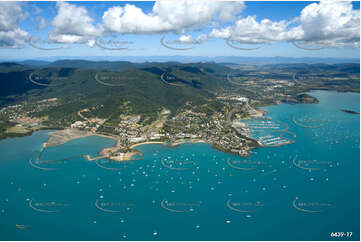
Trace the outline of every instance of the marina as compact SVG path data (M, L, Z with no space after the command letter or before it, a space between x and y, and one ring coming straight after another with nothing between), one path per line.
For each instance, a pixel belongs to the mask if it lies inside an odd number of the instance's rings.
M296 134L290 131L289 130L289 126L287 123L280 121L276 121L268 119L264 120L253 119L244 121L246 125L246 128L243 128L241 132L249 137L256 139L261 146L268 147L274 147L292 144L296 142L296 141L289 138L284 137L285 134L292 136L292 138L296 138ZM275 133L282 133L278 136L273 134Z
M300 118L299 112L306 113L302 105L283 105L267 107L268 114L273 120L248 120L250 132L264 145L256 149L247 157L237 156L213 149L208 143L186 143L171 147L160 143L143 144L136 147L143 155L141 159L125 162L113 162L98 156L99 150L116 145L115 139L96 136L89 136L69 141L61 145L43 148L42 144L47 141L50 131L40 131L26 137L0 141L0 150L5 156L6 162L1 163L0 177L4 190L0 195L0 221L7 221L0 230L7 231L7 239L15 238L26 239L25 231L30 231L39 239L45 239L54 234L60 239L69 240L68 227L76 227L80 236L73 239L102 239L106 238L128 240L168 240L174 237L184 240L210 240L219 238L219 230L229 231L221 236L223 240L237 240L240 228L245 229L244 239L254 239L256 230L256 239L263 239L262 234L268 234L269 238L280 240L288 237L273 233L269 221L277 217L284 228L301 240L312 238L327 239L323 232L330 228L326 221L332 221L338 226L346 226L357 232L355 222L358 218L354 212L360 204L353 192L358 185L353 179L357 176L359 145L359 134L353 131L358 129L359 116L340 112L335 104L328 104L338 111L336 116L323 105L321 91L321 102L315 105L313 120L325 119L319 115L332 117L332 121L322 127L303 132L304 128L293 124L291 116L282 116L286 111ZM8 147L21 146L29 159L25 160ZM294 220L307 229L307 234L302 233L293 225ZM343 115L349 115L353 125L343 125ZM285 139L296 139L297 143L286 145ZM334 196L336 189L342 189L344 196ZM143 233L139 233L139 221L143 221L142 226ZM15 224L26 225L26 229L17 228ZM16 173L7 172L15 169L22 172ZM48 226L50 218L55 228ZM312 117L312 113L307 113L307 117ZM343 220L346 215L350 220ZM280 143L285 145L272 146ZM35 221L34 216L40 216ZM54 201L67 201L62 203Z

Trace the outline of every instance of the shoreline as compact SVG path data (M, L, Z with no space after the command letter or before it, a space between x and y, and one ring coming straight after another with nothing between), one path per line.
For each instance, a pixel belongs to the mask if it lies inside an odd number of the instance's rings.
M138 146L149 144L160 144L167 147L175 147L182 144L187 144L204 143L208 143L209 145L209 142L199 139L195 139L197 140L179 140L175 142L171 143L170 144L165 141L148 141L131 145L130 148L132 149Z
M183 144L190 144L203 143L212 145L212 148L228 153L235 154L235 153L224 149L220 149L213 145L212 143L202 139L183 139L177 140L173 143L169 143L165 141L148 141L134 144L128 147L133 151L125 152L126 153L120 152L117 154L113 154L118 151L117 149L120 145L119 138L115 136L74 129L70 128L67 128L62 130L57 130L49 133L49 139L43 143L43 148L49 147L53 147L62 145L72 140L92 136L96 136L113 139L117 141L114 146L101 149L97 154L99 156L92 157L89 155L83 155L83 157L87 159L87 161L96 161L100 159L108 159L114 162L119 162L132 161L135 155L143 155L140 151L134 148L142 145L153 144L159 144L171 148L176 147ZM247 150L253 149L255 147L252 147Z
M57 146L62 145L72 140L76 139L90 136L89 132L72 129L68 128L68 129L59 130L48 133L49 137L47 141L43 143L43 148L49 147L53 147Z
M92 136L96 136L108 138L115 140L119 140L115 136L107 135L85 131L78 130L78 129L67 128L65 129L53 131L49 133L49 137L47 141L43 143L43 147L53 147L57 146L62 145L70 141L81 138Z
M165 146L168 146L168 143L164 141L146 141L148 142L137 143L130 146L128 147L132 149L138 146L148 144L161 144Z
M184 144L191 144L202 143L211 144L211 143L201 139L197 139L193 140L179 140L175 142L170 144L170 147L174 147Z
M101 156L93 157L89 156L91 155L84 155L83 157L87 159L87 161L93 161L97 162L97 160L102 159L108 159L114 162L120 162L129 161L133 160L131 158L136 155L140 153L136 152L130 152L123 154L125 155L113 157L108 157L107 155L100 155L100 153L101 152L97 153Z

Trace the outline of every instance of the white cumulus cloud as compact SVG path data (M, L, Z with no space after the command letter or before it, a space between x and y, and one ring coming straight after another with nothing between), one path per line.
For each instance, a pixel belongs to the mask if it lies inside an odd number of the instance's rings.
M123 33L134 33L147 34L171 32L182 33L188 30L201 28L213 21L229 21L231 20L244 9L244 2L227 2L196 0L162 0L160 1L156 1L150 13L144 13L142 9L130 4L126 4L124 7L116 6L109 9L103 14L103 23L105 28L109 31Z
M21 6L17 3L13 2L0 2L0 47L5 48L20 48L24 47L25 43L29 38L29 34L25 31L19 28L19 23L26 18L26 14L22 10Z
M353 9L351 2L323 1L322 2L309 4L302 10L299 16L292 20L272 21L268 19L264 19L260 21L256 21L256 16L247 16L236 21L233 25L218 29L213 29L209 35L211 37L227 39L241 43L254 44L279 42L282 41L297 41L308 44L315 45L335 47L340 46L359 46L360 38L360 11ZM291 24L297 25L291 28Z
M319 3L313 3L307 6L303 9L299 18L300 28L303 32L301 40L311 44L316 44L334 46L340 46L351 45L355 46L359 45L360 37L360 10L354 10L351 2L326 1L322 1Z
M181 43L182 44L200 44L208 40L208 36L206 34L202 34L193 39L192 35L181 35L178 40L177 42Z
M287 28L290 22L284 21L274 22L268 19L264 19L259 22L257 21L255 16L248 16L248 17L240 19L232 26L230 26L220 29L213 29L209 36L212 37L228 39L242 43L253 44L265 43L269 43L278 41L289 40L293 38L298 34L293 31L287 31Z
M49 40L59 43L87 43L91 40L97 38L102 32L102 28L94 26L92 18L88 14L87 10L82 6L78 6L64 2L57 2L58 13L52 21L51 24L53 28L49 35Z

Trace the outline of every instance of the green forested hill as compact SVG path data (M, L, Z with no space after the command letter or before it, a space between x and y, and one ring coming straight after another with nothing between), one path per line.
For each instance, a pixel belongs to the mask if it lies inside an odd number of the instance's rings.
M331 90L359 90L359 82L355 82L357 75L359 78L358 64L342 64L334 65L316 64L312 65L304 64L291 64L235 66L231 68L216 63L195 63L183 64L174 62L162 63L149 63L113 62L96 62L80 60L61 60L41 66L14 64L16 63L0 63L0 107L21 102L34 103L41 100L52 98L57 98L57 104L41 110L35 115L45 116L52 120L64 120L68 123L78 118L77 111L87 108L91 108L93 117L105 118L116 123L121 113L138 114L154 118L162 108L167 108L174 113L187 102L191 102L195 105L207 104L216 108L221 106L215 98L216 93L233 92L252 98L262 98L256 94L268 85L270 80L285 80L293 83L296 77L296 84L302 82L301 86L295 86L294 93L304 92L313 88ZM227 80L228 74L241 80L240 85ZM253 86L242 85L243 81L254 82ZM259 83L264 83L264 86L257 90Z
M126 62L103 62L71 61L58 61L41 68L36 68L18 65L19 71L0 72L0 81L3 87L0 92L1 105L23 101L32 102L52 98L58 98L59 105L40 111L38 116L47 116L51 119L71 119L76 117L79 110L93 107L93 115L101 118L116 119L124 112L124 103L127 103L127 110L133 114L139 113L145 116L155 116L163 107L175 112L188 101L197 104L204 104L215 98L213 94L225 82L224 78L218 78L214 73L224 75L232 69L214 64L203 64L155 63L137 64ZM181 82L183 86L176 86L161 80L162 73L176 77L176 83ZM4 69L14 68L7 63L0 66Z

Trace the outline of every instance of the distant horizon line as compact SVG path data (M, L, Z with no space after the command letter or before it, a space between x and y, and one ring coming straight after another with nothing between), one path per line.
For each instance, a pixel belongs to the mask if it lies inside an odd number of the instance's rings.
M289 56L250 56L228 55L219 55L215 56L197 55L144 55L135 55L113 56L108 56L104 55L94 56L62 56L58 55L60 56L51 56L45 57L41 56L30 58L20 58L19 59L28 60L37 59L58 58L67 58L71 59L78 58L126 58L130 57L134 58L141 57L184 57L191 58L195 57L202 58L210 58L225 57L246 58L293 58L297 59L304 58L316 58L329 59L327 58L334 59L360 59L361 57L335 57L311 56L304 56L300 57L300 56L295 57ZM18 58L11 58L14 59L18 59Z
M154 59L164 59L161 61L166 61L167 59L182 58L186 60L195 59L200 59L197 61L205 61L209 62L213 60L210 59L223 59L229 58L234 60L257 59L261 59L268 60L275 59L306 60L329 60L340 61L344 60L360 62L360 57L301 57L279 56L273 56L271 57L267 56L263 57L257 56L237 56L233 55L229 56L197 56L175 55L170 56L160 55L153 55L149 56L54 56L44 57L22 58L1 58L0 62L10 62L33 61L41 61L52 62L62 60L76 60L99 61L130 61L128 62L136 61L136 59L144 59L138 61L146 62L145 58Z

